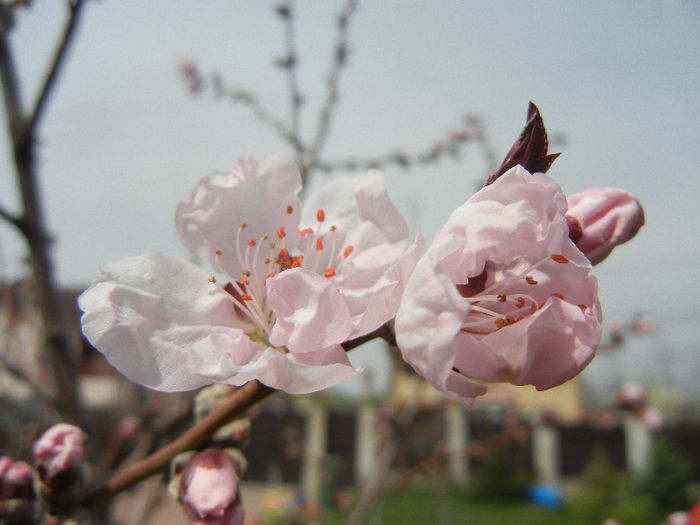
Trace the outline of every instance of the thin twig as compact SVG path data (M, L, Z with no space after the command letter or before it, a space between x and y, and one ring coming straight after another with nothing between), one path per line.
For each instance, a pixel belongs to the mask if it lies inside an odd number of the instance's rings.
M26 140L31 138L45 110L47 101L56 83L58 76L75 33L86 0L72 0L69 4L69 14L60 40L57 47L46 76L28 119L24 132Z
M360 0L347 0L337 19L337 31L330 71L327 76L325 100L321 108L315 137L309 149L309 158L307 162L302 168L302 177L311 172L320 161L322 151L328 136L333 115L337 106L338 98L338 88L341 72L347 63L348 47L347 35L350 22Z
M299 91L297 73L299 63L296 50L295 33L295 28L296 12L294 2L295 1L291 0L287 3L278 7L278 13L283 18L285 26L285 54L279 63L280 67L286 68L287 73L289 94L290 98L291 120L291 128L292 132L299 140L294 144L296 153L300 162L303 163L305 153L305 149L301 140L302 135L301 131L300 112L303 98Z
M108 497L115 495L136 483L162 471L167 467L172 458L181 452L198 448L210 438L218 429L236 416L274 392L274 390L256 381L251 381L233 392L228 399L209 413L194 426L164 447L113 476L106 484L97 491L87 496L81 503L86 504L94 503Z
M0 365L10 374L17 379L28 385L33 391L36 397L43 402L45 406L53 407L55 404L55 400L48 394L44 390L41 385L32 380L25 372L6 359L4 355L0 354Z

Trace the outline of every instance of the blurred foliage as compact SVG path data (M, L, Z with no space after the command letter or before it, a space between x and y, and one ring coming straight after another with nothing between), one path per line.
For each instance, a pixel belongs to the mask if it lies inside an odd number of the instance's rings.
M491 500L524 500L528 487L534 480L534 473L518 460L517 450L513 448L506 448L488 452L474 469L471 475L467 489L467 494L474 499Z

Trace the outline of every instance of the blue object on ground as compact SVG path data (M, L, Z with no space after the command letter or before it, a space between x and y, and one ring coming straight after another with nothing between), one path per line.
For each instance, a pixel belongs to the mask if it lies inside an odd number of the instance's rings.
M555 487L546 485L531 485L528 489L528 499L535 505L546 508L559 508L563 502L562 495L559 489Z

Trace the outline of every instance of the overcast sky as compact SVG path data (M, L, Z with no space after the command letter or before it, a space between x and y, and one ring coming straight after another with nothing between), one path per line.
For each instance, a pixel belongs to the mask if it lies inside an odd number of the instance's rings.
M700 314L700 279L698 273L700 210L697 152L700 139L700 6L696 1L501 2L378 0L361 2L349 32L351 54L341 82L341 100L327 149L328 157L372 156L402 147L410 152L431 143L459 125L465 112L481 115L500 160L523 126L528 100L538 104L550 133L567 137L550 173L569 194L594 186L622 186L638 196L645 206L648 222L638 237L596 268L606 320L625 320L640 310L654 315L659 328L652 336L634 338L616 357L600 356L587 373L609 384L630 378L680 381L693 386L700 370L697 318ZM173 230L173 210L203 174L233 167L241 154L263 156L286 146L242 107L187 93L176 71L180 60L195 59L205 71L218 70L229 83L254 90L267 107L286 119L289 112L285 77L271 62L283 49L283 29L270 1L232 1L104 0L90 3L41 132L40 167L49 224L57 239L54 252L61 283L85 286L105 262L155 249L186 256ZM429 237L470 194L486 170L478 149L466 148L462 159L410 171L387 170L388 190L414 229ZM312 133L334 38L334 19L341 2L325 0L298 1L298 44L301 88L307 100L303 129ZM19 17L13 40L27 101L32 99L64 16L61 2L39 0ZM0 272L9 279L22 273L22 244L11 228L0 224ZM1 137L0 206L19 209L6 138Z

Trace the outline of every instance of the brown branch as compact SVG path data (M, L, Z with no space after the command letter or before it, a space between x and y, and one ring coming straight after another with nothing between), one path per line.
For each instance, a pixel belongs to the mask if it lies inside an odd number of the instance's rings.
M303 160L306 153L306 149L303 145L301 139L302 135L301 132L300 113L303 97L299 91L297 75L298 69L298 60L295 42L295 8L293 0L290 0L288 3L277 6L277 13L284 20L285 30L285 53L283 57L277 61L278 65L287 70L288 85L291 113L291 130L293 134L298 140L294 143L295 151L299 160L303 165Z
M251 381L233 392L231 396L223 403L212 411L194 426L172 442L140 461L131 465L108 480L104 486L84 498L80 503L89 505L110 497L149 477L162 471L168 466L171 459L181 452L198 448L202 445L222 426L244 411L274 392L274 390L256 381Z
M22 200L22 213L13 224L19 225L31 252L33 274L41 313L46 333L46 347L56 381L57 392L56 399L60 404L59 408L66 419L80 424L82 418L76 378L76 353L73 348L63 319L63 311L55 278L53 264L49 254L50 239L46 229L35 158L35 135L40 116L45 110L46 101L62 64L82 6L85 0L77 0L71 6L69 30L60 43L33 112L27 115L24 109L17 70L7 30L0 33L0 79L2 83L8 128L13 147L15 169Z
M24 130L25 138L29 141L33 136L34 132L43 114L49 97L56 83L61 68L64 63L67 52L72 42L86 0L71 0L69 3L69 14L60 40L57 46L50 66L28 119Z
M321 154L329 133L331 121L338 102L338 86L342 70L347 64L348 45L347 36L349 25L360 0L347 0L337 19L337 31L331 67L327 77L325 100L321 108L315 137L309 149L309 160L302 168L302 174L303 178L315 168L320 160Z

